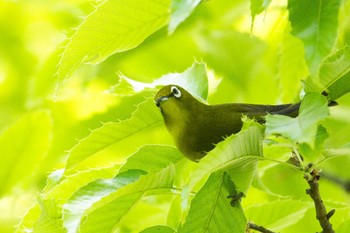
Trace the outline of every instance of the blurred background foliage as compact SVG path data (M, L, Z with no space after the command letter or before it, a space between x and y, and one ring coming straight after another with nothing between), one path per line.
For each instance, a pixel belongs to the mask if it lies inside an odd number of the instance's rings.
M48 174L65 166L68 151L76 145L78 140L88 136L91 130L100 127L103 122L117 122L129 118L137 105L147 97L153 96L155 92L143 92L139 94L123 96L111 92L113 86L118 83L121 74L138 81L151 82L165 74L184 71L196 61L206 62L209 79L209 103L240 102L275 104L298 101L302 85L301 80L305 80L310 73L304 57L304 49L302 41L292 35L285 1L273 1L266 12L255 16L253 27L249 1L241 0L235 1L221 0L201 2L194 12L170 35L165 26L153 34L135 49L112 55L98 65L84 64L64 83L58 82L57 69L66 39L74 34L74 30L100 1L66 0L33 0L19 1L1 0L0 5L0 141L1 148L0 164L0 232L12 232L26 212L37 200L39 191L44 188ZM125 162L126 157L145 144L173 144L163 125L153 130L123 141L114 148L108 148L87 162L81 169L106 167ZM262 163L261 176L263 182L274 193L292 198L295 202L286 205L296 206L309 197L305 195L306 184L302 182L301 174L280 165ZM350 96L346 95L338 100L340 105L331 109L331 116L324 123L331 137L325 142L329 148L342 146L350 141ZM251 187L248 197L242 204L247 207L247 213L257 213L257 204L274 210L286 208L284 202L269 204L269 200L279 198ZM340 7L337 38L333 51L344 47L350 40L350 1L343 0ZM350 203L349 195L334 182L324 181L321 186L322 196L332 206L337 206L337 202ZM322 165L332 175L345 180L350 178L349 168L350 160L348 156L330 160ZM299 226L303 226L303 232L314 232L317 227L312 210L308 209L298 223L282 232L300 232ZM145 208L162 216L161 204L166 202L159 197L157 208L149 204ZM340 211L335 216L336 225L340 227L348 210L342 206L345 212ZM283 148L267 148L266 154L284 154ZM142 215L142 206L133 210L135 216ZM266 214L266 210L260 214L262 220ZM126 218L125 223L135 220Z

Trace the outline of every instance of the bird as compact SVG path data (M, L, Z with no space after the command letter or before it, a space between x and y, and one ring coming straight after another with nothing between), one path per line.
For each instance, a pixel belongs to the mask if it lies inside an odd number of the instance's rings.
M156 105L160 110L166 127L172 136L176 146L188 159L197 162L202 158L210 151L215 148L215 145L230 135L238 133L241 129L243 124L242 117L244 115L255 120L260 123L265 123L264 117L268 114L276 114L294 117L298 116L300 102L292 104L270 105L255 104L235 103L231 103L212 105L206 104L198 100L183 88L177 85L166 85L159 90L154 98Z

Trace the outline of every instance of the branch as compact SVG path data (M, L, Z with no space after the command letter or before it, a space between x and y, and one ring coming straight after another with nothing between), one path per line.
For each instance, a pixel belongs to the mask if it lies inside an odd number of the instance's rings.
M257 225L251 222L248 222L247 226L249 229L253 229L263 233L276 233L267 229L262 226Z
M311 189L307 189L306 192L313 200L315 206L316 212L316 217L320 224L323 230L322 233L334 233L334 231L332 227L332 225L329 220L331 218L335 211L333 208L328 214L321 198L319 190L319 185L318 181L320 177L320 171L315 169L313 169L309 174L305 174L304 178L306 179Z

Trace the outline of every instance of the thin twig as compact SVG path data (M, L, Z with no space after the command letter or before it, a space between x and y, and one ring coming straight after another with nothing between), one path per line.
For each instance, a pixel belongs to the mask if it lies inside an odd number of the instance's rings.
M257 225L251 222L248 222L248 227L249 229L253 229L260 232L265 233L276 233L272 231L265 228L265 227Z
M328 214L327 212L320 195L319 189L319 185L318 181L320 177L320 171L313 169L309 174L305 174L305 178L307 181L309 185L310 189L307 189L306 192L313 200L315 207L316 213L316 217L320 224L323 230L322 232L325 233L334 233L334 231L332 227L332 225L329 220L332 215L334 214L335 210L331 210Z

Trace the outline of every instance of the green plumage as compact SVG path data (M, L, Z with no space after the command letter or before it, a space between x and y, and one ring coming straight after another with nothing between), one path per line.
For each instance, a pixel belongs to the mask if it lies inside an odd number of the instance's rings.
M293 117L297 116L300 104L268 105L244 104L239 104L235 103L231 104L209 105L202 103L181 87L174 85L171 85L161 88L155 97L156 104L161 110L166 127L174 139L175 143L178 148L185 156L194 161L198 161L208 152L214 148L217 143L221 141L226 137L232 134L239 132L243 124L241 119L243 115L253 118L262 123L264 122L264 117L267 113L274 114L288 115Z

